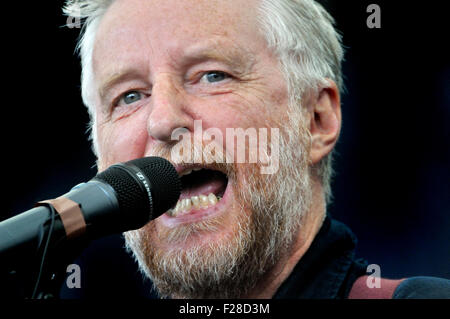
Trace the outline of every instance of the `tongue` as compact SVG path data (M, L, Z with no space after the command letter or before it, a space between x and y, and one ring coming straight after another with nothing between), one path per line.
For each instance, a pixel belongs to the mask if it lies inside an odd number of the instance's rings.
M199 176L186 185L183 185L183 187L180 198L181 199L189 198L193 196L206 195L211 193L222 196L226 188L227 180L221 176L217 174L209 174L208 178L206 178Z

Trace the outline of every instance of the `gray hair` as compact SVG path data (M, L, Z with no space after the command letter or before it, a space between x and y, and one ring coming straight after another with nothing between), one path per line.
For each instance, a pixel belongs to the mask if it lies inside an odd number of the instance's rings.
M320 4L313 0L261 0L260 11L260 23L269 47L275 52L279 59L280 66L287 82L291 108L297 108L305 104L306 96L317 93L321 88L330 86L327 79L334 81L340 92L344 91L343 77L341 71L341 65L344 58L344 52L341 36L334 27L335 22L333 18ZM330 203L332 199L331 182L333 174L332 163L333 151L313 167L313 171L322 183L326 203ZM291 122L292 128L299 124Z
M334 27L334 20L328 12L317 2L313 0L261 0L259 8L259 22L268 45L279 58L280 68L287 82L291 108L300 107L308 94L314 94L324 87L330 86L326 78L334 81L341 92L344 88L341 71L341 65L344 55L341 37ZM68 0L63 10L66 15L79 19L83 19L84 23L77 46L80 55L82 67L81 84L83 102L87 106L91 120L91 137L93 141L93 152L98 155L96 136L94 103L95 97L93 82L92 57L96 31L102 17L109 7L116 0ZM333 151L313 167L313 171L321 181L324 191L325 200L328 204L331 199L332 157ZM299 123L290 123L295 126Z

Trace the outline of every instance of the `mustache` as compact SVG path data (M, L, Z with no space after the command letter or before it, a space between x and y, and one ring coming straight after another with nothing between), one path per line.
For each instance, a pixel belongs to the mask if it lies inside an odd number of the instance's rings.
M226 153L223 149L216 147L212 150L210 141L207 145L203 142L193 143L187 143L181 147L179 142L174 143L159 143L154 145L145 156L154 156L161 157L169 161L176 167L179 172L187 169L199 167L212 170L219 171L227 175L228 178L236 178L238 171L242 169L243 165L255 165L253 164L230 163L220 160L226 157ZM180 148L184 154L179 154Z

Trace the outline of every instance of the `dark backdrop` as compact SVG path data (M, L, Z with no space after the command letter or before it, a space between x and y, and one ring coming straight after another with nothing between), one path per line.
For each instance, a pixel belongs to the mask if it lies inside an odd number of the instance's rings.
M329 209L329 214L349 225L359 239L358 255L381 266L382 275L388 277L403 277L415 275L450 277L450 65L449 61L447 11L442 1L428 1L418 5L410 1L348 1L323 1L337 20L337 27L343 34L347 50L344 68L347 90L342 98L343 128L335 162L336 176L333 186L335 198ZM3 20L3 113L3 206L0 220L31 208L36 201L56 197L66 192L75 184L88 180L96 173L95 160L87 140L87 113L81 102L79 81L80 67L74 49L79 30L63 28L66 20L61 13L62 1L31 1L24 5L18 1ZM116 235L92 244L82 260L87 265L81 270L92 275L83 277L83 285L89 285L86 278L96 277L105 294L112 293L109 286L118 291L125 287L133 289L134 281L140 279L134 264L120 248L123 243ZM382 29L368 29L366 8L371 2L381 6ZM112 287L110 278L116 278Z

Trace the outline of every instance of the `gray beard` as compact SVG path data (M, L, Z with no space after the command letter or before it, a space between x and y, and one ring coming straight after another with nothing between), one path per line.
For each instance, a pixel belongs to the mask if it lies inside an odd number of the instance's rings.
M306 134L299 134L298 128L285 131L280 137L279 171L271 175L261 175L258 165L242 164L216 164L227 166L228 176L236 198L234 208L241 211L250 210L251 214L240 213L234 220L232 236L223 240L182 249L163 250L152 244L156 238L162 242L181 242L192 236L199 236L203 233L214 232L221 224L220 217L186 226L180 226L170 230L158 231L152 222L141 229L124 233L127 249L134 254L142 272L151 279L158 294L162 297L197 299L198 298L239 298L247 295L258 282L276 263L282 255L288 254L293 242L301 228L303 219L311 205L310 177L307 160L309 152ZM166 157L169 152L156 150L152 155Z

